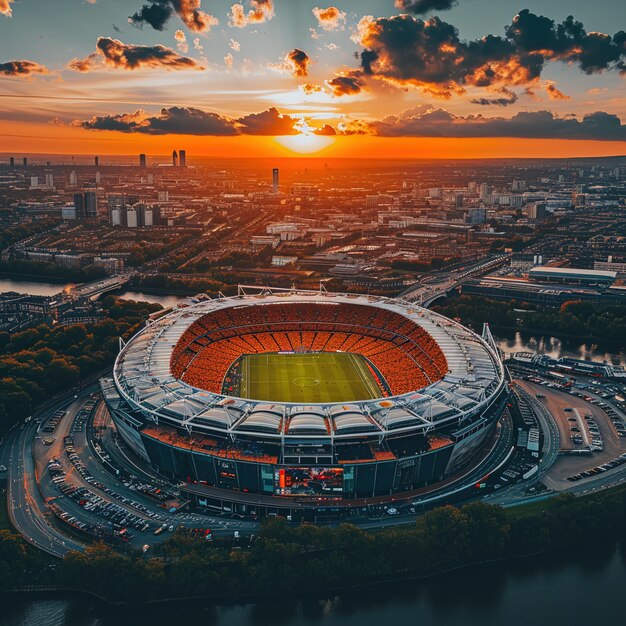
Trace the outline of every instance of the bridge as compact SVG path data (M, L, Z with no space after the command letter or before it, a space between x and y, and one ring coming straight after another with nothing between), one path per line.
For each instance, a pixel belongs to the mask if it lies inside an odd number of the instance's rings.
M78 285L72 288L69 295L75 297L90 298L94 298L108 292L119 289L129 282L131 275L129 274L124 274L122 275L116 276Z
M496 256L456 271L437 274L429 274L422 277L418 283L412 285L397 297L409 301L416 302L426 308L438 299L446 296L451 292L459 287L465 279L472 277L486 274L508 262L511 256L510 254L502 254Z

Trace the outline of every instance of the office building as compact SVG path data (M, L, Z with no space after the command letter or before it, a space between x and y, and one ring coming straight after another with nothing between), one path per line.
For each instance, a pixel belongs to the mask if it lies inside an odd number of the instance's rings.
M272 171L272 189L274 194L278 194L279 192L279 169L275 167Z
M140 154L139 155L139 163L140 167L144 168L147 166L146 155L147 154L142 153Z
M179 153L179 166L182 167L186 167L186 150L180 150Z
M86 191L88 192L74 193L74 205L76 213L76 219L97 219L98 201L96 191Z

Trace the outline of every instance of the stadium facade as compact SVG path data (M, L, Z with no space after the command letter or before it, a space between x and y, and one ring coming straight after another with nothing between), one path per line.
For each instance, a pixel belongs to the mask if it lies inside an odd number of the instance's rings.
M151 322L121 349L111 377L101 380L104 397L120 436L133 452L159 472L179 480L183 490L198 506L262 516L285 512L318 519L320 510L349 510L368 501L400 500L423 488L435 489L484 459L486 444L506 406L508 391L504 368L487 328L482 338L454 321L403 300L349 294L265 289L261 293L193 302ZM380 397L344 402L339 395L329 402L278 402L237 396L231 384L232 364L245 355L264 353L287 354L354 353L367 362L370 376L379 383Z

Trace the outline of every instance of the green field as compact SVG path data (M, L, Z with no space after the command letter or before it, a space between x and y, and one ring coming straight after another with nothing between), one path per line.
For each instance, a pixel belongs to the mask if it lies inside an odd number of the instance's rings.
M384 395L363 358L358 355L347 353L332 353L289 354L264 353L244 356L236 365L233 372L235 378L239 380L236 395L243 398L279 402L304 403L349 402L376 398Z

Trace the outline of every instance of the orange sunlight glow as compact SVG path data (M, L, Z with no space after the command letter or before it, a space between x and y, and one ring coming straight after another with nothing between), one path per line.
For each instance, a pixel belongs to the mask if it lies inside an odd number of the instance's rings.
M274 141L285 147L293 152L301 154L310 154L318 152L331 145L336 139L332 136L325 136L314 134L314 128L310 126L306 120L302 118L293 126L298 130L299 134L295 135L286 135L274 137Z

